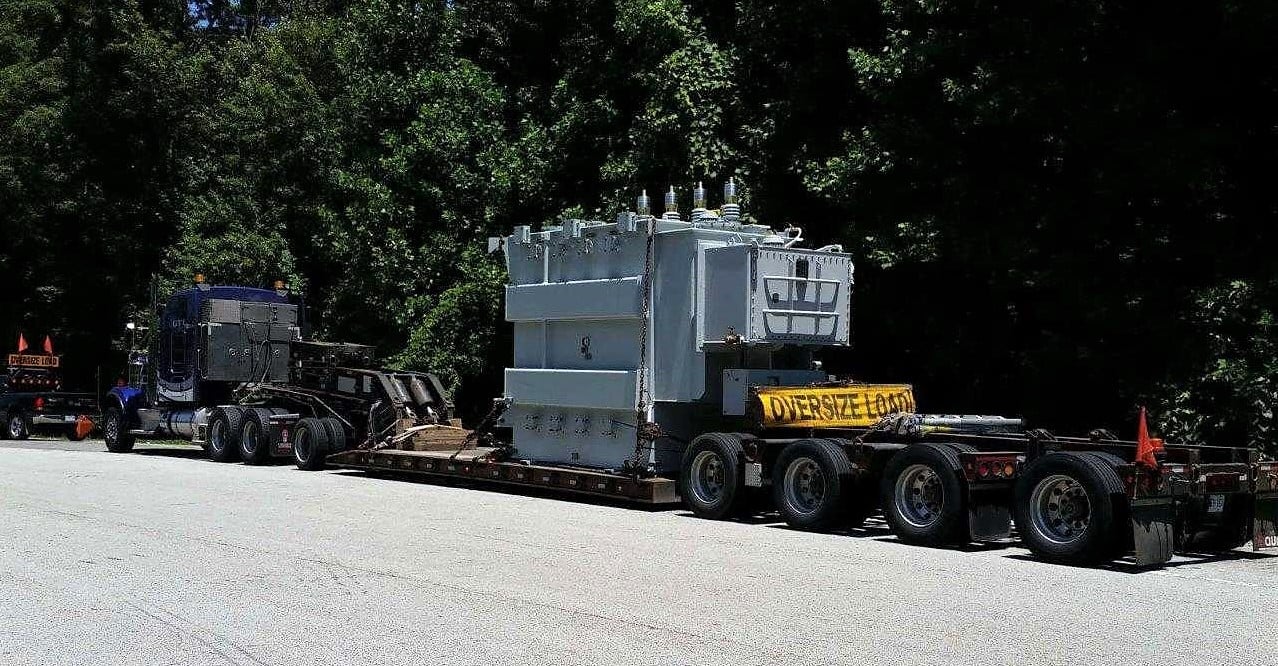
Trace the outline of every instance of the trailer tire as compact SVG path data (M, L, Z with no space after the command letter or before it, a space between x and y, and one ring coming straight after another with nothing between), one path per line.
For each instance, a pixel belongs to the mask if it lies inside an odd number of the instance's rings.
M705 433L694 439L684 454L679 477L679 491L685 505L698 517L717 520L736 516L753 508L744 487L742 465L744 450L741 436L735 433Z
M834 528L858 517L852 510L855 499L853 469L845 450L835 442L828 439L802 439L787 445L781 452L773 468L772 486L776 509L789 526L800 529L818 531Z
M336 453L346 450L348 443L346 429L343 423L335 417L325 417L320 419L326 427L329 438L328 454Z
M16 408L7 415L4 429L6 438L16 440L25 440L29 438L31 429L30 420L20 408Z
M955 446L936 443L915 443L897 453L885 468L880 488L884 516L893 533L905 543L934 546L964 543L970 540L970 534L960 459Z
M1112 560L1124 551L1130 531L1127 527L1125 489L1112 460L1092 452L1061 451L1047 454L1031 462L1017 481L1014 492L1013 512L1020 537L1032 553L1045 560L1069 563L1089 564Z
M328 428L321 419L310 417L300 419L294 429L293 448L295 463L298 469L309 471L314 471L323 469L325 465L325 460L330 448L330 437Z
M239 439L243 424L244 416L244 410L237 406L223 406L214 409L209 421L208 442L208 451L210 459L217 462L233 462L240 456L240 444Z
M242 461L249 465L262 465L270 461L271 457L270 410L262 408L245 408L239 438L239 454Z

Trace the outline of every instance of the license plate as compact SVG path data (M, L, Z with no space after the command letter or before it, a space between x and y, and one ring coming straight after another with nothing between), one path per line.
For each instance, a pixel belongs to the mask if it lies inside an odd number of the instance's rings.
M1213 494L1207 496L1207 513L1222 513L1224 509L1225 499L1225 495L1221 494Z

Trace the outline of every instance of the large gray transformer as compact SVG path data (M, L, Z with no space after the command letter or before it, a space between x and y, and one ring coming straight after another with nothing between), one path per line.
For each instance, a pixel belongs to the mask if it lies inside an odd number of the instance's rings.
M811 352L820 347L848 345L853 265L837 245L814 250L798 248L803 232L792 228L779 233L763 225L743 223L731 181L721 211L705 210L704 191L698 186L691 220L682 220L675 208L673 190L666 195L666 213L660 217L647 216L647 196L640 197L637 213L624 212L613 222L574 220L536 232L523 225L493 244L504 249L510 280L506 290L506 318L514 327L514 367L505 369L505 410L500 424L510 428L519 459L610 469L633 465L664 474L677 470L684 446L694 437L746 412L749 387L761 385L800 386L828 379L814 364ZM636 445L640 420L657 424L664 435L651 444Z

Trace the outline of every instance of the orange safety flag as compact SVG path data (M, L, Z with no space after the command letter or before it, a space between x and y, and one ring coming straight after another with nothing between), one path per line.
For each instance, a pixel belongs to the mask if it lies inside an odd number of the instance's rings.
M52 344L51 339L47 334L43 344L43 349L45 353L49 355L53 355L53 348Z
M1159 458L1165 455L1165 451L1162 439L1149 437L1146 418L1146 410L1142 406L1139 419L1135 462L1150 469L1159 469Z
M17 353L21 354L28 349L28 345L22 333L20 331L17 348Z

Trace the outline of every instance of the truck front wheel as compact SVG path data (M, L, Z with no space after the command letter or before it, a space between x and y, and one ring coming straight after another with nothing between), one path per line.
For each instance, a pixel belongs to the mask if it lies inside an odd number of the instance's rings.
M916 443L898 452L889 462L884 471L881 492L884 515L894 534L904 542L923 545L946 545L964 542L969 539L968 519L961 479L961 466L957 451L943 444Z
M104 415L103 430L103 437L108 450L117 453L124 453L132 450L135 442L134 436L129 434L127 425L124 421L122 411L117 407L108 407Z
M208 450L210 458L217 462L233 462L239 457L240 441L239 441L244 419L244 410L237 406L225 406L216 408L210 418L209 425Z

